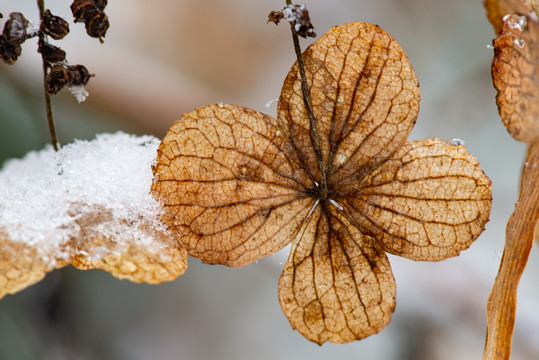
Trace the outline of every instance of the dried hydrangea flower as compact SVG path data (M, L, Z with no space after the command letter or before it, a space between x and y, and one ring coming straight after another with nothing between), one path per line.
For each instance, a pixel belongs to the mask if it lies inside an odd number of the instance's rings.
M319 141L313 141L309 118L302 96L298 65L294 65L285 80L279 102L277 120L249 108L233 105L208 105L185 115L170 128L159 148L152 192L164 205L169 228L180 234L182 243L190 254L208 263L240 267L273 253L291 243L291 252L279 282L279 301L292 326L311 341L341 343L363 338L379 331L387 325L395 306L396 288L386 252L417 260L437 261L457 255L479 236L488 220L491 204L491 182L462 144L434 139L405 142L417 118L420 97L418 82L406 55L394 39L377 26L358 22L333 28L306 50L303 55Z

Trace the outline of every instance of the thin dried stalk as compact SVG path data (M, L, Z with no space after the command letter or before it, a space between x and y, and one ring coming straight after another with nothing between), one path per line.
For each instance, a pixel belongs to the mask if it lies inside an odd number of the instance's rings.
M525 268L534 239L534 232L539 216L539 141L530 145L522 174L521 189L520 197L508 222L506 230L506 243L499 271L490 295L487 306L487 332L485 349L483 359L494 360L504 360L510 358L512 336L515 318L517 289L520 278Z
M47 91L47 79L48 65L43 56L42 55L43 69L43 82L45 98L45 102L46 112L49 130L52 146L57 152L59 148L59 143L57 137L55 129L54 119L52 111L51 97ZM39 9L40 16L40 20L43 21L45 12L44 0L37 0L37 4ZM40 31L39 34L39 40L40 44L45 42L46 35Z

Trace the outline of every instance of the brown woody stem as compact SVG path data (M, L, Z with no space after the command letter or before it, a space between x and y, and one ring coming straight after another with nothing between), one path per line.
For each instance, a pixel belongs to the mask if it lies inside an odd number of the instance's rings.
M59 143L56 134L54 119L52 111L51 98L47 91L47 82L46 80L49 67L42 53L43 73L43 81L45 98L45 102L46 112L49 130L52 145L56 152L59 148ZM39 9L40 19L43 22L45 11L44 0L37 0L37 4ZM45 42L46 36L43 32L40 31L38 36L40 45Z
M499 271L487 303L487 332L485 349L483 357L484 360L505 360L510 358L512 336L515 318L517 289L518 283L526 265L530 251L533 245L535 228L539 217L539 141L535 141L529 147L522 175L520 197L506 227L506 241Z
M327 199L328 192L327 187L327 180L325 168L321 149L320 140L310 94L310 91L307 84L305 69L298 35L294 32L293 25L291 25L292 36L300 74L301 86L304 103L308 113L310 125L310 136L318 161L320 172L320 201L323 201ZM290 4L288 0L286 4Z

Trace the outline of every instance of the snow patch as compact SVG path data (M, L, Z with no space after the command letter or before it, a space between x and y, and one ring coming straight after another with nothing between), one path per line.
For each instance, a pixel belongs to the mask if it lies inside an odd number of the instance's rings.
M39 151L31 151L23 159L8 160L0 171L0 229L13 241L23 242L37 249L45 259L52 263L56 260L54 256L49 259L49 254L57 254L57 258L62 258L62 251L67 258L70 249L65 248L70 238L76 238L80 228L77 221L89 209L106 209L107 220L103 225L102 233L116 234L117 241L137 241L147 243L153 241L138 228L143 221L159 229L164 228L159 219L160 205L150 193L153 176L151 167L154 163L160 141L152 136L136 136L120 132L113 134L101 134L91 141L77 141L63 147L56 153L50 145ZM73 204L84 204L82 212L73 215ZM99 257L97 253L91 255Z

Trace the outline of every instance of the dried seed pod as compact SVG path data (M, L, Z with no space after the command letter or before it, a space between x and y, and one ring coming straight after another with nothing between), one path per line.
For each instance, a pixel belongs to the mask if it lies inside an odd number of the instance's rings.
M57 65L53 66L50 70L46 78L47 88L47 92L49 95L53 95L59 92L63 87L67 85L70 79L70 75L67 68L63 65Z
M82 86L86 85L91 77L95 76L94 74L90 74L86 67L82 65L74 65L69 67L68 65L67 70L69 74L69 82L68 80L69 85Z
M43 20L41 26L41 30L47 35L51 36L55 40L59 40L65 37L69 32L69 25L67 21L60 17L53 15L48 8L45 12Z
M307 36L311 37L315 37L316 35L314 31L314 28L310 20L309 12L304 4L298 5L291 4L282 10L283 17L291 23L294 33L300 36L305 38Z
M94 2L97 8L103 11L106 6L108 2L107 0L94 0Z
M75 0L70 7L76 22L84 22L88 36L99 38L100 42L103 42L102 38L104 37L109 26L109 21L107 16L103 10L107 3L106 1L79 0Z
M14 63L20 55L22 50L20 44L14 44L8 41L8 40L4 34L0 34L0 58L6 63L10 65Z
M42 55L45 60L49 63L55 63L64 61L66 57L66 52L64 51L60 48L50 44L46 43L40 43L38 50Z
M104 37L109 27L109 21L107 16L104 12L100 12L93 16L90 20L86 22L86 29L88 34L92 37L99 38L100 41L103 42L102 38Z
M27 29L30 23L24 16L22 13L14 12L10 14L9 18L4 26L3 33L8 41L14 45L21 44L26 40L27 36Z
M74 21L75 23L80 22L85 22L85 15L92 11L92 9L96 9L96 6L94 2L90 0L75 0L70 6L72 13L74 17Z
M268 18L267 22L272 22L276 24L277 25L284 16L283 12L281 11L272 11L268 14Z

